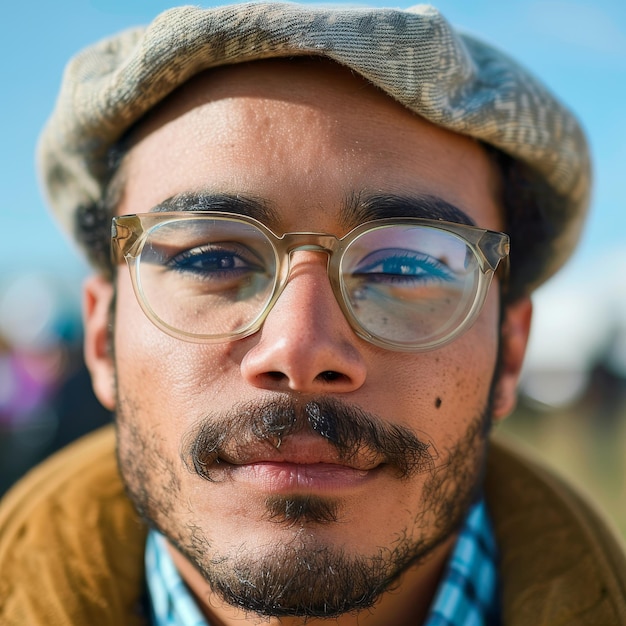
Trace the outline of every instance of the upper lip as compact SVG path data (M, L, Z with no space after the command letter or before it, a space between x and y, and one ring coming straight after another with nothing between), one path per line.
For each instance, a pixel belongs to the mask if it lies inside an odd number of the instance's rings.
M326 441L318 437L295 434L287 437L281 441L278 449L268 440L257 442L231 450L227 448L218 458L218 462L236 465L249 465L257 463L288 463L300 465L323 464L335 465L357 470L364 471L373 469L380 465L382 461L378 456L362 454L358 451L345 457Z

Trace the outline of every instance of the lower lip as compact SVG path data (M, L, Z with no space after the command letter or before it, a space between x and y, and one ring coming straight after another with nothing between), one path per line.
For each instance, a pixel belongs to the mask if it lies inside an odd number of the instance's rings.
M231 477L238 482L242 482L267 493L306 492L333 492L349 490L360 487L374 476L377 470L359 470L339 465L322 463L312 464L302 464L267 462L261 462L244 465L231 466Z

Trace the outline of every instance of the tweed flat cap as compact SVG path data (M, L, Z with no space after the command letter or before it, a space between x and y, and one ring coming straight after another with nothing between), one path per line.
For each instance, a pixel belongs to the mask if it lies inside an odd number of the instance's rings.
M186 6L163 12L146 28L132 29L102 41L81 52L68 64L56 107L41 136L38 151L40 173L48 200L63 228L72 235L76 209L99 201L108 174L107 157L110 149L137 120L179 86L199 72L212 67L274 57L302 55L323 56L352 69L406 107L434 123L485 142L529 165L547 185L550 193L541 195L541 212L549 238L537 267L527 278L526 290L530 291L556 271L570 255L578 240L588 203L590 183L589 156L585 137L575 117L536 79L506 55L488 45L454 30L436 9L422 4L406 11L387 9L322 8L296 4L254 3L208 9Z

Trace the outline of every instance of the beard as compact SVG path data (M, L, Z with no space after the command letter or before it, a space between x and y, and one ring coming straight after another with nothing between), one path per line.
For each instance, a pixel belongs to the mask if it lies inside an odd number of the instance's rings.
M371 608L383 592L390 591L408 569L422 563L436 547L456 533L472 503L478 498L482 482L487 436L491 423L491 392L485 409L473 418L469 427L452 448L446 451L444 465L438 464L438 452L422 433L391 425L385 419L327 397L302 404L290 397L236 407L228 413L206 415L183 437L179 460L168 459L149 427L143 427L138 406L118 392L118 459L126 489L138 512L150 526L160 531L201 574L216 595L232 606L260 616L275 617L330 618ZM391 545L380 546L368 554L355 554L319 538L314 529L341 523L341 501L332 497L272 495L265 499L265 520L293 530L286 541L262 547L243 540L237 548L224 549L219 541L211 541L198 523L181 521L181 511L188 511L190 505L177 497L181 493L183 468L210 483L222 481L219 464L225 449L231 454L254 443L279 447L289 436L305 430L325 439L344 461L358 454L363 458L382 458L398 481L413 481L418 474L423 482L421 500L415 507L415 519L401 531Z

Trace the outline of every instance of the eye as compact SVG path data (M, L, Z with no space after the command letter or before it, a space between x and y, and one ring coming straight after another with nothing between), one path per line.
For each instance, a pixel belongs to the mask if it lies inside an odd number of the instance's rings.
M353 269L352 274L373 282L394 283L426 283L432 281L450 281L455 279L454 273L447 267L445 263L429 255L414 250L402 249L382 249L369 254Z
M176 254L167 260L166 267L180 273L186 273L205 280L231 280L264 270L261 260L254 252L244 245L234 242L220 242L195 247Z

